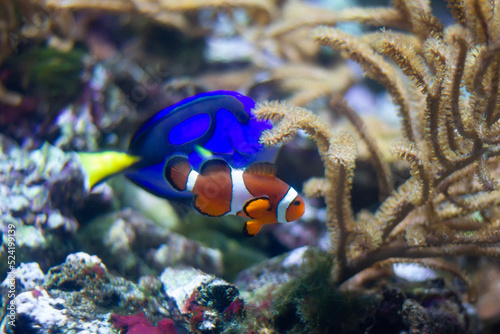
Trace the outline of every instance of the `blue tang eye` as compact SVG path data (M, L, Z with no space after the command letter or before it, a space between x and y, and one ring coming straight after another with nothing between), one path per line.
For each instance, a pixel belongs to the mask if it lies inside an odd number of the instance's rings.
M256 160L260 159L261 154L268 159L269 152L258 143L262 131L271 128L271 123L267 121L258 121L250 112L255 105L254 101L250 98L232 91L214 91L195 95L160 111L144 123L131 140L128 153L141 157L141 162L134 166L137 168L126 173L127 177L143 188L159 196L168 198L189 197L190 193L178 192L172 189L164 179L162 173L164 161L173 154L185 154L195 169L203 160L194 149L195 145L210 150L217 156L221 157L234 167L244 167Z

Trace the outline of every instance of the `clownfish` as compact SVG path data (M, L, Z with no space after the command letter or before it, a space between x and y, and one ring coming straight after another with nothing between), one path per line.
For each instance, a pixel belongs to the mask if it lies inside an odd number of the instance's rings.
M215 159L207 160L201 165L198 173L184 156L173 156L165 162L164 175L167 182L175 189L179 191L188 191L193 194L192 205L199 213L207 216L218 217L231 214L251 219L244 224L243 233L247 236L255 236L264 224L283 223L297 220L304 214L305 208L304 200L295 189L276 177L277 168L274 164L267 162L256 162L243 169L233 168L225 161L221 159Z
M221 90L198 94L160 110L142 125L131 139L127 152L110 151L91 153L82 152L78 153L80 161L87 174L87 186L90 190L94 185L113 175L122 172L133 182L147 191L157 196L172 199L191 198L191 193L175 191L163 177L164 162L172 155L185 154L194 168L198 168L208 152L215 157L222 158L235 167L244 167L255 161L273 160L277 150L267 150L258 142L262 131L272 128L271 122L258 120L250 111L256 104L251 98L235 92Z

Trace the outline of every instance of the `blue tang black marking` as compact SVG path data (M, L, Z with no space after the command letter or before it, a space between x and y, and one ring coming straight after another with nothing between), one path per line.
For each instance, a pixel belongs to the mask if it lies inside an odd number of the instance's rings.
M196 95L181 101L160 111L146 122L137 132L132 139L129 148L129 154L140 156L141 160L135 168L127 172L126 176L135 183L150 192L158 196L168 198L189 198L193 195L188 192L180 192L173 189L163 178L164 161L174 154L186 154L193 168L198 168L203 159L195 149L196 145L212 152L215 157L220 157L236 168L248 166L252 162L262 160L272 160L276 151L264 149L259 142L259 138L263 130L270 129L272 125L269 121L259 121L250 112L256 103L250 98L232 91L214 91Z

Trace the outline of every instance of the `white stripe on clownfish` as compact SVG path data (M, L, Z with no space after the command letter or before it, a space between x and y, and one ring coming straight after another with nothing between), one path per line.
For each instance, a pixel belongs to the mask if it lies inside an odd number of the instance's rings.
M192 169L189 173L187 178L186 185L186 190L191 192L198 178L199 174L198 172Z
M235 169L231 167L232 191L231 205L231 209L230 214L236 214L241 211L244 204L250 199L254 197L254 196L250 194L244 182L243 177L244 170L239 169Z
M282 198L277 207L277 219L278 223L285 223L287 222L286 217L286 211L289 206L294 199L296 198L298 194L295 190L294 188L290 187L287 192L285 196Z

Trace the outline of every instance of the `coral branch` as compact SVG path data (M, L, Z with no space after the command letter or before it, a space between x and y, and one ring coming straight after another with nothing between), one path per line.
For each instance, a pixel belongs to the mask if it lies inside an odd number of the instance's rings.
M366 127L363 121L347 103L345 100L336 95L332 100L330 104L331 108L336 112L344 116L353 124L361 139L367 146L376 171L379 188L379 196L382 202L392 191L392 180L390 167L388 163L383 160L382 156L371 135L367 132Z
M402 120L405 136L414 142L414 135L411 123L409 96L400 78L390 65L386 63L380 55L375 54L373 50L368 46L361 43L354 37L338 29L327 27L318 27L313 30L313 37L321 44L326 45L335 50L341 51L344 56L353 60L360 64L363 69L370 78L378 81L385 86L398 106Z
M325 198L327 209L326 222L336 263L333 275L337 283L341 283L363 270L380 261L385 265L402 262L423 264L431 268L448 271L467 280L456 268L443 262L423 258L453 255L481 255L499 257L500 253L496 244L500 242L500 191L498 185L500 174L500 12L497 1L465 0L461 1L447 0L457 23L446 28L432 14L429 0L394 0L391 9L397 12L391 19L407 21L399 27L407 31L395 33L384 29L358 37L350 35L337 28L321 26L313 29L312 35L319 44L327 46L361 65L366 75L384 85L398 107L404 136L393 145L394 155L409 164L411 176L396 189L391 191L390 170L387 160L380 154L362 120L336 92L314 88L323 95L331 95L331 108L348 118L371 153L370 159L375 167L383 201L374 213L364 210L354 219L351 207L350 193L357 149L355 139L345 131L334 133L326 122L307 110L278 103L261 103L255 111L258 117L272 120L278 124L260 138L265 145L274 145L288 141L299 129L305 130L316 142L325 166L325 177L310 179L303 188L308 196ZM296 85L305 98L320 96ZM360 21L359 12L349 10L352 21ZM348 17L347 12L336 15L335 23ZM399 69L388 63L384 57L390 58ZM381 14L380 20L391 20ZM411 80L405 82L403 76Z

